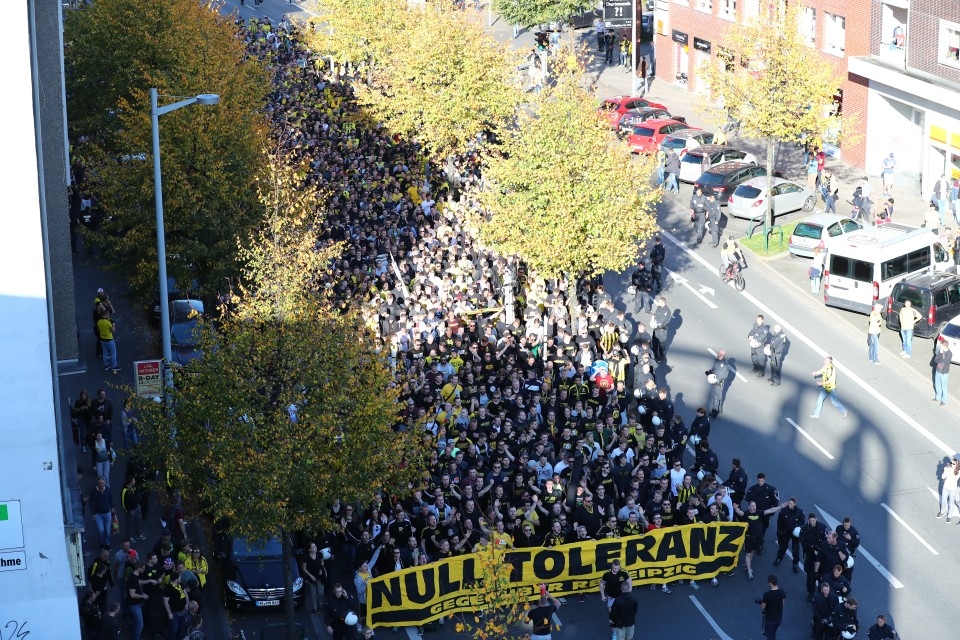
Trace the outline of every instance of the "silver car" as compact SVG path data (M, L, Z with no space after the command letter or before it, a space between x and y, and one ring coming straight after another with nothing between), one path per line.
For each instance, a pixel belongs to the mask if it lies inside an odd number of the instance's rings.
M833 239L861 229L861 225L848 217L835 214L817 214L799 221L789 239L789 251L792 256L813 257L816 248L822 243L827 247Z
M703 159L705 155L709 156L709 168L728 161L735 160L752 163L756 163L757 159L753 154L723 145L705 144L688 150L683 155L681 159L679 178L681 182L693 183L700 177L704 170Z
M746 219L761 219L766 211L765 200L767 196L768 179L764 176L745 181L736 187L728 203L728 215ZM809 212L813 210L816 202L814 191L805 186L789 180L774 177L771 186L772 208L774 217L799 210Z

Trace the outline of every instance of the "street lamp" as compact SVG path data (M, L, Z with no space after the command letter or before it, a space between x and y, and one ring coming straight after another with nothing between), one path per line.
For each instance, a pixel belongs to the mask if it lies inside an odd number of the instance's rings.
M158 108L158 92L156 88L150 88L152 135L153 166L154 172L156 227L158 259L161 330L165 399L169 408L171 400L169 389L173 388L172 357L166 260L160 152L159 116L196 103L207 106L219 104L220 96L216 94L201 94Z

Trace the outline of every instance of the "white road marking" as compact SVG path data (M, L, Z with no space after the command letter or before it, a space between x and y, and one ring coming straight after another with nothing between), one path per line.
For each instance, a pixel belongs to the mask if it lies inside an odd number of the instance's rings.
M801 574L807 575L802 565L799 560L795 560L793 556L791 551L788 549L786 553L787 557L790 557L791 561L796 563L799 570Z
M881 564L862 546L857 549L859 554L878 570L878 571L894 588L899 589L905 586ZM819 512L826 522L830 530L834 530L841 524L838 520L823 510L822 508L815 504L815 507Z
M736 368L732 366L728 366L735 374L737 378L746 383L750 382L741 374L740 374ZM712 349L707 347L707 351L716 358L718 354Z
M820 451L830 460L834 460L836 458L822 446L808 433L790 418L786 418L786 421L792 425L797 431Z
M701 293L709 293L709 295L714 296L715 296L715 291L714 289L698 283L699 287L698 286L698 291Z
M834 364L838 370L843 372L851 381L870 395L876 401L929 441L946 455L952 456L956 451L910 416L906 412L885 396L876 390L847 367L835 359ZM759 309L769 318L773 319L782 326L787 334L795 337L820 356L825 357L829 354L812 340L798 330L794 326L745 290L742 295ZM661 234L683 250L690 257L712 271L714 267L705 259L696 253L688 249L685 244L680 241L669 232L661 230Z
M885 503L881 503L881 506L895 519L925 547L934 555L938 555L940 554L897 514Z
M733 640L730 636L723 632L723 631L712 617L700 603L694 595L688 596L695 606L706 619L710 625L719 636L719 640Z
M682 285L703 302L711 309L718 309L717 305L715 304L691 286L688 280L683 276L675 272L669 270L662 266L663 271L666 271L669 276L676 282Z
M928 489L938 503L939 506L940 500L940 495L933 489L928 486L927 487Z

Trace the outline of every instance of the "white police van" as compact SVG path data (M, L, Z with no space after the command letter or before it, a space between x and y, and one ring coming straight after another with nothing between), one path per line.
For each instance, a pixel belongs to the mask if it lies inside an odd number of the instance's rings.
M941 271L952 267L948 250L938 240L938 236L930 230L891 222L851 233L837 238L828 245L823 277L825 305L866 314L870 312L874 303L886 300L896 283L915 274L932 270Z

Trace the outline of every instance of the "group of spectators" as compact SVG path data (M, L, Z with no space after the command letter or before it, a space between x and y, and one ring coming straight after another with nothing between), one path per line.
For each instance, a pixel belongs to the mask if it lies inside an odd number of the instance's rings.
M827 584L838 563L848 583L853 571L840 559L854 554L860 537L847 521L839 534L807 522L794 499L782 503L761 473L752 487L737 458L723 481L706 408L698 408L689 425L671 402L672 391L658 381L656 369L666 352L654 348L654 331L626 314L596 278L546 279L518 261L486 251L463 223L464 211L479 206L469 192L482 183L480 156L471 150L438 168L425 161L416 145L362 120L349 79L331 71L304 48L292 29L269 38L248 23L253 51L271 51L277 88L269 105L275 126L291 152L311 162L309 180L332 193L320 242L346 241L346 253L330 273L328 285L342 300L363 301L364 315L388 352L403 406L395 429L420 432L430 455L429 474L421 487L405 496L380 496L368 506L333 503L330 514L341 525L335 537L307 543L300 558L311 610L325 609L327 625L335 638L352 632L344 622L352 596L340 582L333 583L317 542L350 564L361 611L367 581L375 576L485 548L548 546L637 534L658 528L726 520L747 521L747 577L752 578L751 556L761 553L771 515L778 512L778 565L792 543L795 572L802 559L796 545L802 541L811 598L818 581ZM840 618L826 625L838 637ZM798 513L797 527L814 530L793 536ZM651 587L670 594L669 583Z

